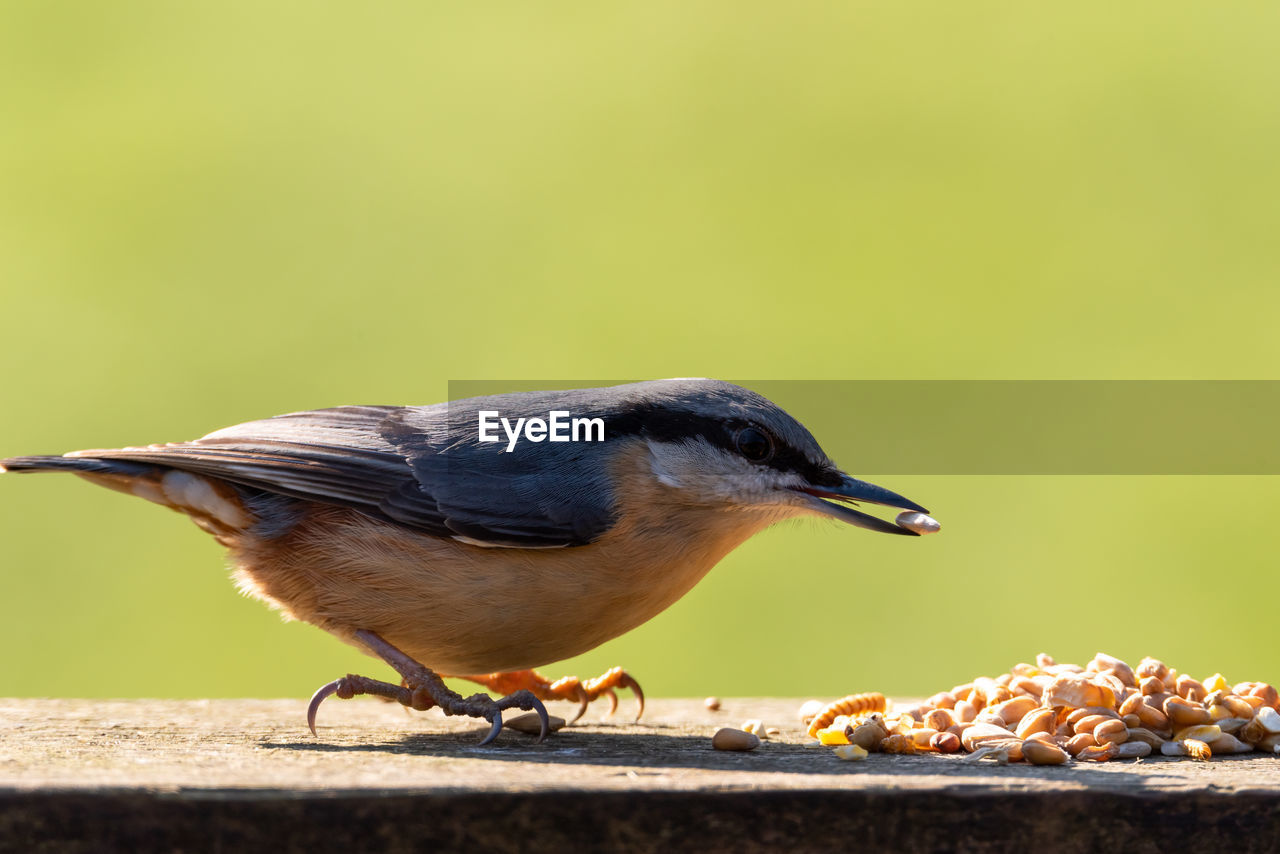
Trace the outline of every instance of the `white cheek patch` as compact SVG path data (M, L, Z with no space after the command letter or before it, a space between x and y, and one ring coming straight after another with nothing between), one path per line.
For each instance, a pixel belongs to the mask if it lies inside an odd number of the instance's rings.
M740 505L793 504L788 488L802 480L798 475L780 472L758 465L701 441L669 442L648 441L649 466L656 479L665 486L686 490L707 499L714 499Z
M666 459L667 453L660 444L649 442L650 456L649 455L650 469L659 482L668 487L679 488L682 484L680 479L670 470Z
M166 473L161 480L161 487L166 498L171 502L180 507L206 515L232 528L242 528L248 525L249 521L239 507L218 494L212 485L204 478L185 472L174 470Z

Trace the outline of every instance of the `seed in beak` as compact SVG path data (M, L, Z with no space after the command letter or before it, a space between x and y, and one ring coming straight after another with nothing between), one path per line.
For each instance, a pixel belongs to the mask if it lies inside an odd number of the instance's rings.
M895 522L899 526L920 535L935 533L939 531L941 526L935 519L923 513L912 511L904 511L896 517Z

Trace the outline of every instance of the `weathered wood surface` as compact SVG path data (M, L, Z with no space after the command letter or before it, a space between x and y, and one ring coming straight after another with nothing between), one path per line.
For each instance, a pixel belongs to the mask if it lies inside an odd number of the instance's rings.
M809 850L1094 850L1107 849L1273 851L1280 850L1280 757L1255 755L1203 763L1159 759L1047 768L974 764L955 757L873 757L859 763L840 762L826 749L806 749L793 700L725 700L721 712L709 712L700 701L652 701L643 724L627 723L631 698L624 697L616 720L603 724L594 709L578 724L537 745L527 736L507 730L493 746L475 747L485 729L475 721L414 712L375 701L328 701L321 710L318 739L306 732L303 702L279 700L161 701L0 700L0 850L230 849L271 845L277 849L418 850L430 845L495 850L595 847L618 850L761 850L788 847ZM722 753L709 748L713 731L757 717L784 731L751 753Z

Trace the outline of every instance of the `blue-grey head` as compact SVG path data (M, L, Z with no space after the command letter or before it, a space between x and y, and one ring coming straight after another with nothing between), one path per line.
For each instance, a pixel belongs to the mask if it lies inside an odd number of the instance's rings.
M623 401L613 426L618 433L633 432L643 437L648 445L653 473L661 483L681 491L687 499L719 504L729 508L791 508L832 517L870 530L910 535L916 532L852 508L851 503L863 502L927 514L925 508L885 488L849 476L833 462L807 428L781 408L756 392L720 380L681 379L649 382L617 387Z

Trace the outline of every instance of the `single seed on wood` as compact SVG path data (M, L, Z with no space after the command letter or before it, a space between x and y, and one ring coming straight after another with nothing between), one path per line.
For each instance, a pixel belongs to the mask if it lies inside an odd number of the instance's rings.
M781 730L777 727L768 727L765 731L765 736L770 737L777 736L781 734Z
M754 749L760 745L761 741L755 734L736 729L726 727L717 731L712 738L713 749L725 751L748 751Z
M913 511L905 511L897 515L895 522L898 526L922 535L939 532L941 527L936 520L925 514Z
M539 715L534 712L529 712L504 721L504 726L526 734L537 735L541 734L541 721ZM548 715L548 732L558 731L566 725L566 720L556 716Z
M832 750L834 754L838 759L849 761L858 761L866 758L868 753L865 749L855 744L840 745Z
M704 702L705 708L710 711L718 711L721 707L721 702L719 698L715 697L707 697Z

